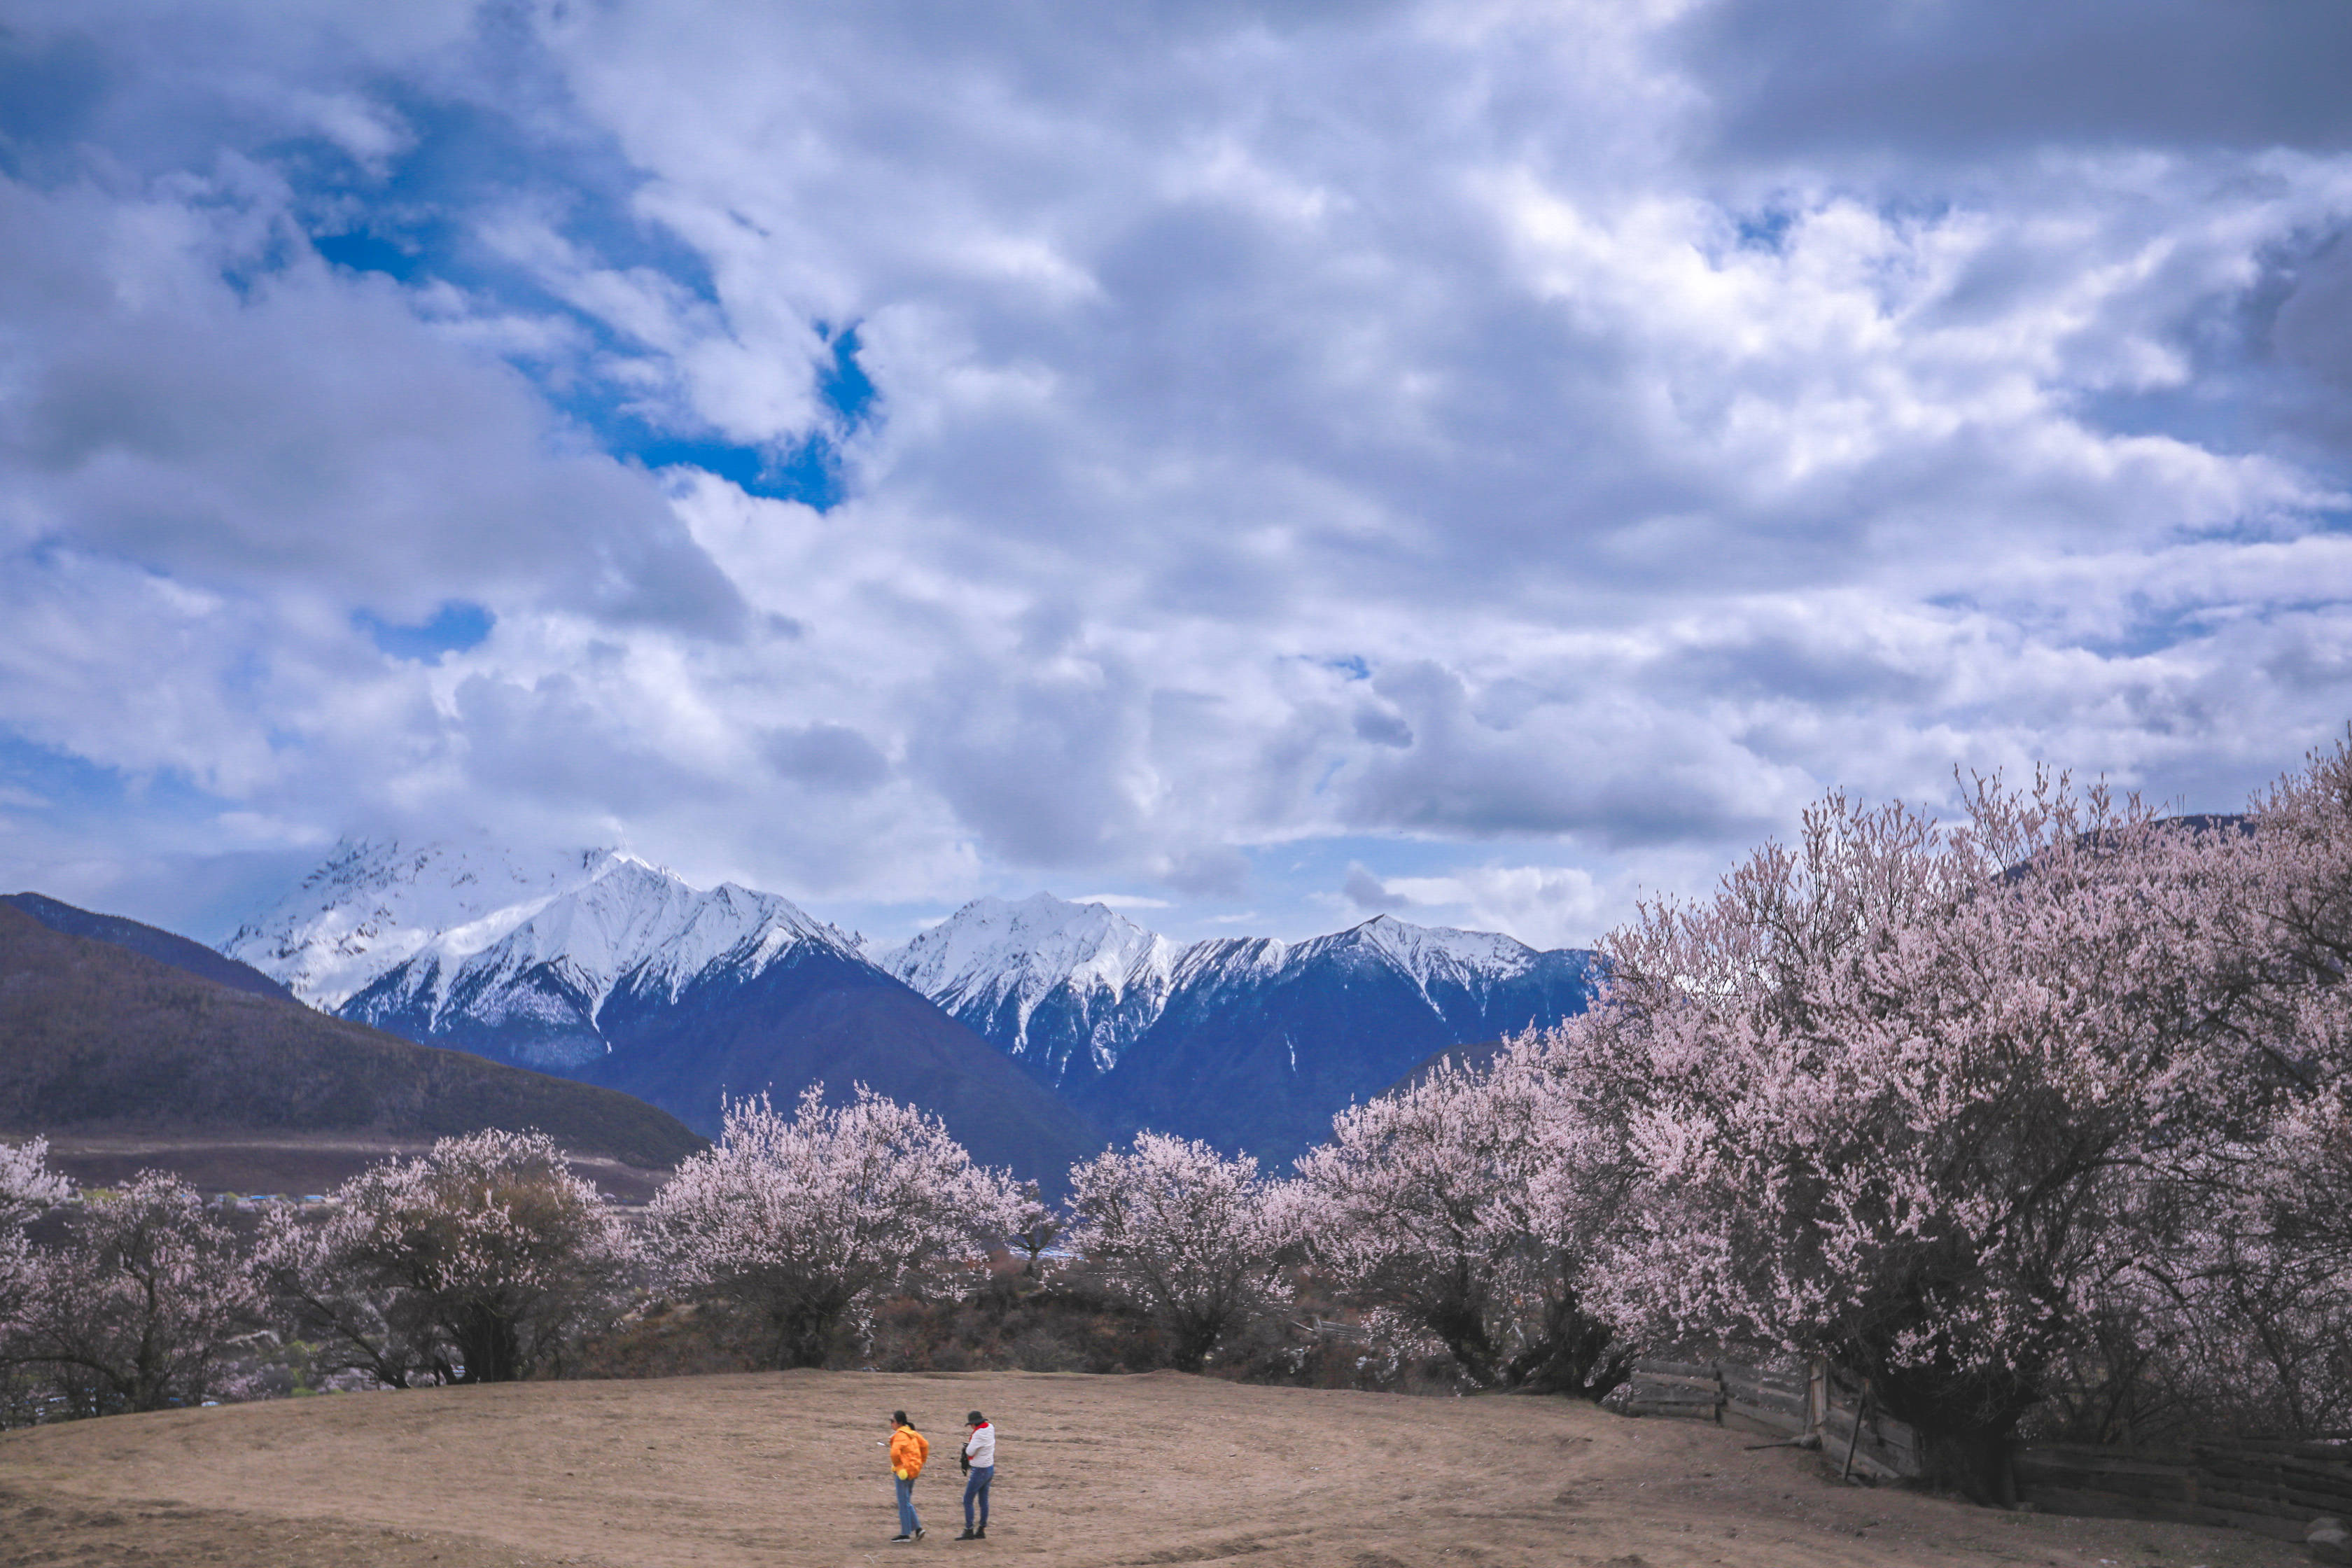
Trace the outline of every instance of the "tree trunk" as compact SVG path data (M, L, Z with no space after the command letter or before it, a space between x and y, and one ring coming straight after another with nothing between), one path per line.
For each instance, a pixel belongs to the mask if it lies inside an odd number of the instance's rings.
M844 1308L823 1302L795 1301L772 1305L770 1319L774 1345L774 1364L781 1370L824 1367L829 1361L835 1332Z
M1566 1291L1547 1309L1540 1336L1502 1369L1506 1384L1529 1392L1570 1394L1597 1403L1631 1377L1632 1365L1612 1325L1584 1311L1573 1291Z
M1881 1409L1917 1429L1929 1482L1956 1490L1974 1502L2008 1508L2017 1501L2012 1458L2017 1424L2040 1398L2039 1378L2026 1370L2009 1369L1955 1373L1930 1367L1888 1367L1871 1380Z

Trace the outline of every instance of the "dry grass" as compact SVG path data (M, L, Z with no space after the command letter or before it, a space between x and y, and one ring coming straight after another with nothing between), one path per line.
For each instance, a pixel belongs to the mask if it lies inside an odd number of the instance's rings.
M761 1373L345 1395L95 1421L0 1435L0 1564L233 1563L278 1568L297 1564L831 1564L980 1557L1047 1565L1250 1562L1253 1568L1411 1568L1531 1564L1849 1564L2273 1565L2301 1560L2287 1545L2221 1531L1996 1513L1924 1496L1835 1487L1808 1454L1745 1448L1757 1438L1695 1424L1626 1420L1561 1400L1502 1397L1456 1400L1246 1386L1173 1375ZM953 1445L974 1405L1001 1425L996 1518L987 1542L961 1543ZM899 1406L933 1437L936 1459L918 1492L930 1536L913 1547L887 1544L896 1523L880 1440Z

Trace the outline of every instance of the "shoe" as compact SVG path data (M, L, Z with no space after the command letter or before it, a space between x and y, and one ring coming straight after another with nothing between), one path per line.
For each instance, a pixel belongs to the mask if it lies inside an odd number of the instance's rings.
M982 1540L986 1539L984 1523L973 1531L973 1539Z
M916 1539L915 1536L905 1533L901 1533L890 1538L892 1542L909 1542Z
M926 1531L919 1525L914 1533L913 1539L918 1542L924 1538Z

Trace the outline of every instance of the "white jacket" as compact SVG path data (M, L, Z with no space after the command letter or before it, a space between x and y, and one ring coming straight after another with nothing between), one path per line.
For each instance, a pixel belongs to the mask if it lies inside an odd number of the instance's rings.
M983 1425L970 1434L962 1452L974 1468L993 1467L995 1455L995 1434L992 1425Z

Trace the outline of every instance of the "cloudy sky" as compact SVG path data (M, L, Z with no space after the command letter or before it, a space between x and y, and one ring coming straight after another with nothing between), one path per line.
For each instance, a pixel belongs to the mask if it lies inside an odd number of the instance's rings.
M625 844L704 883L730 876L888 937L983 892L1117 896L1171 934L1317 932L1378 912L1583 943L1650 889L1701 887L1827 787L1948 803L1955 771L2067 765L2192 809L2230 809L2351 719L2352 9L2302 0L1452 0L1448 3L688 4L681 0L8 0L0 6L0 880L217 938L342 835L487 833L524 845Z

